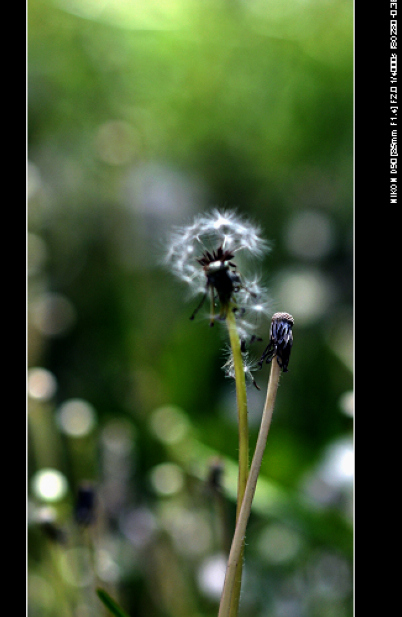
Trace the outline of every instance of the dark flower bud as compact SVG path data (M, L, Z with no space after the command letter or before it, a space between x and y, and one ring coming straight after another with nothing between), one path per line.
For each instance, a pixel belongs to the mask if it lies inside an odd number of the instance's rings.
M288 365L290 357L290 354L293 343L293 336L292 329L294 322L293 317L287 313L280 312L274 314L272 318L270 333L270 341L267 347L261 357L259 363L260 369L264 361L269 364L276 355L278 364L284 372L288 372Z
M94 521L95 515L95 492L93 486L89 483L83 483L78 489L75 507L75 518L77 523L85 526L90 525Z
M222 461L218 458L214 458L210 463L208 472L207 485L209 489L213 492L222 492L222 483L224 468Z

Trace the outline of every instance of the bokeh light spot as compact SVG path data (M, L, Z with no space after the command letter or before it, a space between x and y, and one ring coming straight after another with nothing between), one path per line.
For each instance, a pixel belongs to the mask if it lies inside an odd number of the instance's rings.
M293 215L289 223L285 232L285 241L289 252L297 257L313 260L318 260L327 256L333 247L334 243L334 233L333 224L327 214L317 211L304 210Z
M120 517L120 527L123 533L136 548L143 548L151 539L157 528L157 522L153 513L148 508L143 507L124 512Z
M37 367L29 369L28 374L27 386L28 394L31 398L43 401L47 401L53 397L57 388L57 383L53 374L44 368Z
M188 420L184 412L179 407L173 406L165 406L155 410L152 415L150 421L152 433L162 442L168 444L175 444L182 440L188 432L189 424Z
M322 479L328 484L334 486L342 486L352 484L354 473L354 453L352 440L346 439L342 439L331 444L327 449L320 467L319 473Z
M348 391L341 395L339 402L339 406L341 410L346 416L353 417L354 415L354 391Z
M63 295L56 293L46 293L39 297L32 305L32 317L33 323L36 327L44 336L55 337L65 334L75 322L76 315L75 310L71 302Z
M227 560L223 554L211 555L203 561L198 572L198 584L201 591L204 595L212 599L217 600L220 598L222 592L225 576Z
M169 531L177 548L180 553L188 557L197 557L206 554L213 544L213 540L209 518L203 510L188 509L181 506L174 502L168 501L162 512L162 519L164 527Z
M285 526L284 525L271 525L262 531L258 541L258 549L262 556L268 561L276 564L288 562L295 557L300 547L300 538L298 534Z
M150 479L153 488L155 492L163 496L167 496L172 495L180 491L184 485L184 475L182 469L174 463L163 463L154 467L151 471Z
M116 562L112 555L108 550L104 548L100 548L97 552L96 557L97 558L96 569L98 576L104 581L111 583L117 583L119 579L121 574L119 566Z
M101 437L103 445L108 453L113 457L123 457L129 455L132 450L133 450L135 434L132 424L122 420L111 420L103 428Z
M49 468L45 468L38 471L32 478L31 483L31 487L34 494L38 499L48 502L54 502L59 501L64 498L67 493L68 485L66 477L58 470Z
M308 269L297 272L285 272L281 273L276 294L280 304L287 307L287 311L293 315L298 325L309 325L323 316L333 301L335 297L334 289L329 279L322 273L317 270L306 270Z
M72 437L82 437L90 433L94 428L96 424L96 414L94 409L87 401L79 399L71 399L60 406L57 412L57 423L62 432Z

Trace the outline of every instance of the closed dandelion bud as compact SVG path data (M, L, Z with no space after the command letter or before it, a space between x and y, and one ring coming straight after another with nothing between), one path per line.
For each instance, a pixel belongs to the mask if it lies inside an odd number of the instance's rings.
M89 483L83 483L78 489L75 507L75 518L77 523L84 526L87 526L94 522L95 516L95 492L93 486Z
M209 465L207 481L207 485L209 489L213 492L222 492L222 483L224 470L224 466L222 461L218 458L214 458Z
M293 317L289 313L279 312L273 315L271 324L270 335L270 341L267 347L261 357L259 363L261 369L263 362L270 363L275 356L276 356L278 364L284 372L288 372L288 367L293 340L292 328L294 323Z

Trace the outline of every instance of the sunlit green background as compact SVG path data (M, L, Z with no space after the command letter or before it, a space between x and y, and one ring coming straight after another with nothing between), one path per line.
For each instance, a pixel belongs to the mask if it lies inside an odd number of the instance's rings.
M353 237L353 2L349 0L48 0L31 0L28 5L28 607L30 617L93 617L106 614L94 590L100 586L111 594L131 617L216 617L228 536L232 535L235 511L237 432L234 387L222 370L226 341L224 327L209 328L205 315L189 321L195 301L188 301L187 290L161 267L165 237L171 227L215 206L233 208L260 224L273 249L259 266L272 297L272 312L284 310L295 316L294 342L289 373L283 375L247 537L245 574L240 614L244 617L348 617L352 615L353 367L352 363ZM95 521L83 529L73 514L78 492L84 481L96 494ZM249 390L251 445L255 443L269 367L255 374L262 391ZM216 465L223 467L222 494L214 490L207 477ZM268 325L252 351L258 359L267 343Z

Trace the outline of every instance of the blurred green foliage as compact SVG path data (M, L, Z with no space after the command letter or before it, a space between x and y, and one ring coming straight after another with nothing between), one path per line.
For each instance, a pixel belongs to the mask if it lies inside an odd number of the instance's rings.
M294 343L289 374L283 375L248 534L241 615L260 617L348 617L352 615L352 461L353 161L353 6L351 0L277 2L272 0L150 1L33 0L28 5L28 531L29 615L93 617L103 610L95 591L100 584L132 616L210 617L217 614L222 539L232 532L235 506L237 435L234 386L223 374L225 329L210 328L202 317L189 321L195 302L161 265L166 235L172 225L185 223L198 213L216 206L234 208L260 223L273 248L259 268L271 291L273 312L283 310L294 314ZM96 522L86 529L74 522L74 502L81 482L93 482L97 499ZM251 436L254 445L269 367L254 375L262 391L249 391ZM38 480L47 468L61 473L67 489L47 494ZM208 484L209 467L218 459L223 465L223 495ZM267 343L268 321L252 351L258 358ZM72 411L64 405L72 401L83 403ZM221 506L226 512L222 531Z

